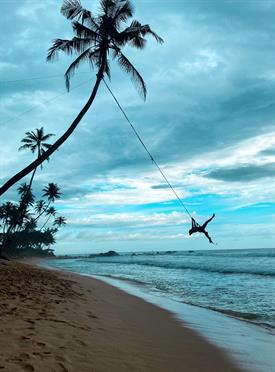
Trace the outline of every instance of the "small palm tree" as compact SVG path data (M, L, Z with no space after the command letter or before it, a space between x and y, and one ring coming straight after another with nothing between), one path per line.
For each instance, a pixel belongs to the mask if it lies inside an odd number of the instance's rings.
M60 217L55 218L54 222L54 226L55 225L59 227L66 225L66 218L62 216L58 216Z
M146 44L145 36L152 35L158 43L164 42L156 33L152 31L149 25L143 25L136 20L132 21L128 27L122 28L133 15L133 6L129 0L101 0L99 13L96 17L90 11L83 8L79 0L65 0L61 9L61 13L69 20L72 21L72 26L76 36L70 40L56 39L50 49L47 57L48 61L54 60L60 51L69 55L76 54L78 55L74 62L70 65L65 74L65 79L68 90L70 86L70 79L81 63L88 62L91 67L95 67L97 76L95 84L88 100L80 112L65 133L46 151L35 161L14 176L3 185L0 189L0 196L6 191L15 183L38 166L63 144L73 132L94 101L99 87L104 75L110 76L110 56L117 61L119 65L126 73L130 74L132 79L137 85L140 92L145 99L146 95L146 87L143 79L140 74L122 51L123 47L128 46L140 49L144 48Z
M44 187L43 192L44 192L43 197L47 197L49 203L52 203L56 200L54 199L59 199L61 196L60 188L57 184L53 183L49 183L48 186Z
M26 137L25 137L21 140L22 146L20 146L19 151L28 149L29 150L33 153L37 152L37 158L38 158L48 150L51 146L52 145L46 142L46 141L53 136L55 135L51 133L47 134L44 133L44 129L42 126L40 129L36 128L36 131L26 132ZM34 170L34 174L35 172L37 168L35 168ZM42 165L41 163L41 167L42 169Z

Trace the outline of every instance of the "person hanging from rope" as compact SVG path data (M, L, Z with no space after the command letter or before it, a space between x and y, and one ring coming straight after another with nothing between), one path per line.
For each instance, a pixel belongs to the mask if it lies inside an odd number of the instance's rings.
M215 217L215 213L213 213L213 216L209 219L206 221L205 221L203 225L199 225L192 216L191 218L192 222L192 227L189 231L189 235L191 236L192 234L197 232L204 233L207 238L209 241L209 243L215 244L212 240L208 233L205 229L209 222Z

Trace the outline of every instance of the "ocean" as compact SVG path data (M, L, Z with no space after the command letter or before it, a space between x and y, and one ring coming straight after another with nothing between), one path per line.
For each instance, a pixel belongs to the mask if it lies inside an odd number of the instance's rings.
M118 256L112 257L100 257L92 258L82 257L50 260L48 264L52 267L84 274L106 277L129 281L142 287L146 292L180 302L205 308L237 318L271 330L275 329L275 249L258 249L236 250L230 250L149 252L129 253L122 253Z

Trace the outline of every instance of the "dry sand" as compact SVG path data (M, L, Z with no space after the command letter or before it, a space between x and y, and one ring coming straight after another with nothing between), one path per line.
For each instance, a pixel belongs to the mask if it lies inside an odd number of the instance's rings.
M231 372L240 371L222 351L210 344L194 332L180 325L168 312L95 279L67 273L55 272L20 263L0 261L0 369L8 372L25 371L49 372L54 371L87 372L122 372L126 371L183 372Z

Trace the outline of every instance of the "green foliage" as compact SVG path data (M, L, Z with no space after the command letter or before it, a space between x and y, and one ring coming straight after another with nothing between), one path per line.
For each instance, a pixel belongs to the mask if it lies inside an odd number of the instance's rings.
M42 189L43 195L41 196L48 199L47 203L42 199L36 200L31 188L25 183L18 188L19 201L17 203L7 202L0 205L0 226L1 230L0 237L0 248L4 243L4 252L0 252L10 256L54 256L52 247L56 241L56 234L60 228L66 224L65 217L57 215L57 210L53 205L56 199L60 198L61 194L58 184L50 183ZM50 227L45 226L50 223Z
M123 71L130 75L138 90L144 99L146 98L146 86L142 77L127 57L122 52L123 47L128 46L139 49L143 49L147 43L145 37L149 35L153 36L157 42L161 43L164 41L147 25L143 25L134 19L127 28L126 23L133 15L133 6L129 0L101 0L98 14L96 16L82 6L79 0L65 0L61 9L62 15L72 22L72 27L75 35L71 40L59 39L55 39L48 52L47 61L55 61L60 51L69 55L77 54L78 56L71 64L65 73L65 80L67 89L70 90L70 81L76 70L82 62L88 62L92 68L95 67L111 78L110 65L110 55L114 61L115 59Z

